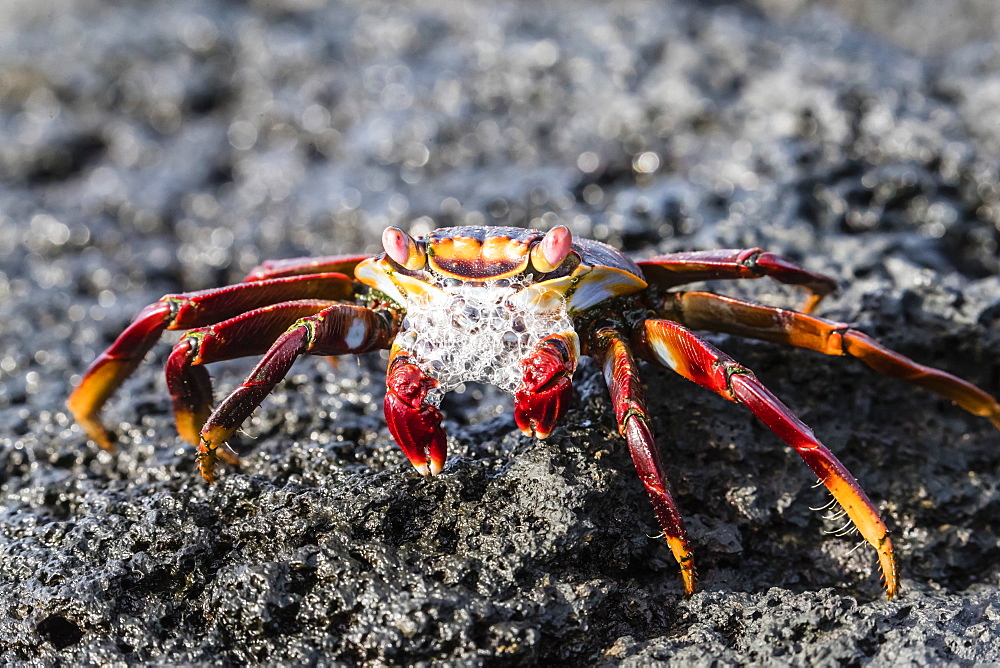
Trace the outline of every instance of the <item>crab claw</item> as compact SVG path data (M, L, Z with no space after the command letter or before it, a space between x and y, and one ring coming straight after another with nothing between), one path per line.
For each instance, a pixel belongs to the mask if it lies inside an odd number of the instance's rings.
M436 380L428 376L416 365L397 356L390 365L390 370L387 376L387 390L384 403L385 418L391 434L409 460L422 475L436 475L443 469L447 452L446 434L441 426L442 415L436 407L425 403L428 391L439 385Z
M526 435L544 439L550 434L565 411L572 396L572 378L579 355L579 343L575 333L570 332L548 336L538 343L534 351L520 363L523 371L521 385L515 393L514 417L519 428Z

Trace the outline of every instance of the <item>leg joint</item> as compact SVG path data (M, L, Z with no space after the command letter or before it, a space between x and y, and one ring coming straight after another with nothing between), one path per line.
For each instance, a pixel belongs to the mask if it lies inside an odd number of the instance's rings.
M167 304L169 308L169 313L167 319L167 323L172 323L177 317L184 306L188 305L192 302L189 298L177 295L168 295L161 298L160 302Z
M624 432L629 419L633 417L645 422L648 422L648 417L643 410L641 410L637 405L631 404L624 413L619 421L620 427L620 431Z
M306 337L304 342L306 351L311 351L315 345L316 339L316 322L317 318L315 316L301 319L296 324L297 327L302 327L305 331Z
M744 267L757 276L764 276L767 272L757 265L757 260L764 252L762 249L756 248L750 250L749 254L739 260L739 264Z
M195 365L201 364L201 344L207 333L205 330L191 330L185 334L183 338L178 343L175 349L183 344L187 344L188 349L187 356L191 363Z
M829 334L830 338L836 337L836 343L840 349L840 354L843 356L850 356L848 349L848 338L846 335L850 332L855 330L849 326L845 325L845 326L835 328L831 330Z
M731 360L716 362L716 366L722 366L725 374L726 387L726 391L730 399L736 400L736 395L732 383L733 376L746 376L752 379L755 378L754 373L749 369Z

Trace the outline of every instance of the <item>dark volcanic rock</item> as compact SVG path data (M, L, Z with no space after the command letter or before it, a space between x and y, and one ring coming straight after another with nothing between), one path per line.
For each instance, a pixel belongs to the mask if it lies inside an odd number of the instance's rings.
M307 0L264 3L108 3L13 3L0 11L0 475L3 529L0 557L0 648L3 663L496 663L532 661L839 664L1000 662L1000 437L990 425L920 390L875 375L859 363L725 337L713 338L785 398L857 475L892 527L903 572L903 596L884 601L872 554L811 510L827 500L799 459L744 411L658 368L645 368L654 422L696 550L703 591L687 600L622 442L597 368L583 364L567 422L543 443L520 437L504 396L475 385L445 401L452 457L441 477L421 480L393 445L380 415L384 360L376 355L330 367L322 360L303 359L245 427L236 444L245 464L206 486L171 423L160 366L170 346L162 345L109 403L104 416L120 437L117 456L95 451L62 407L79 374L144 305L166 292L206 288L239 278L262 258L375 250L383 227L396 223L418 233L449 224L570 225L574 231L641 253L761 245L839 278L844 288L821 313L854 322L902 352L1000 393L1000 51L977 43L932 58L912 56L823 12L779 23L745 5L645 3L478 7L465 2L329 7ZM798 296L765 281L712 286L775 304L793 304ZM213 367L219 394L239 382L250 361Z

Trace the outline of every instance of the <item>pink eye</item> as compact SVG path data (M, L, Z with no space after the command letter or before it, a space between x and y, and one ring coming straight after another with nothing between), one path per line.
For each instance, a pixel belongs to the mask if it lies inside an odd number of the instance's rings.
M399 264L404 265L409 257L409 249L412 241L408 235L400 229L396 227L390 227L384 230L382 237L382 244L388 256Z
M566 226L559 225L547 232L540 243L532 250L532 260L536 269L547 273L553 271L561 265L571 251L572 243L572 234Z
M423 267L425 260L425 255L412 238L402 230L396 227L389 227L383 232L382 243L387 255L394 261L408 269L415 270Z

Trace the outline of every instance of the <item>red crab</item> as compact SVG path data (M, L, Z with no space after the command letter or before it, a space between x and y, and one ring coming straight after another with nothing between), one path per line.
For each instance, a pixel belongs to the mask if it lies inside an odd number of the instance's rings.
M92 439L110 451L113 443L98 417L100 409L166 329L190 330L174 347L165 369L180 436L197 446L201 474L212 483L217 458L233 464L239 460L225 443L303 354L339 355L391 348L384 408L390 432L420 474L438 474L445 465L447 444L439 406L442 395L464 381L490 382L514 394L516 423L525 434L546 438L570 402L572 377L581 353L591 356L602 366L618 423L689 594L696 589L696 572L684 524L672 497L650 426L635 354L661 364L728 399L742 403L803 458L878 554L889 598L899 589L891 539L877 512L852 475L806 426L746 368L699 337L693 330L723 332L857 358L879 372L927 388L1000 427L1000 405L992 396L956 376L919 364L884 347L849 325L807 315L822 297L835 289L834 281L759 249L675 253L636 263L605 243L573 238L564 225L545 232L517 228L459 227L437 230L418 240L393 227L383 233L384 252L373 257L339 256L265 262L241 283L211 290L166 296L148 307L89 368L67 405ZM676 286L704 280L766 277L810 291L804 314L709 293L675 291ZM211 385L204 364L250 355L263 356L248 377L213 410Z

